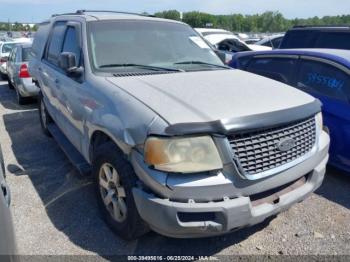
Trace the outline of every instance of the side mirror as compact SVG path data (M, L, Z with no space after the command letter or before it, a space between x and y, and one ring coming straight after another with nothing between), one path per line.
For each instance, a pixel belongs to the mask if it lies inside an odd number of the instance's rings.
M80 67L78 67L78 63L75 54L71 52L62 52L59 57L59 65L67 74L68 75L75 77L79 77L82 75L83 71L84 70Z

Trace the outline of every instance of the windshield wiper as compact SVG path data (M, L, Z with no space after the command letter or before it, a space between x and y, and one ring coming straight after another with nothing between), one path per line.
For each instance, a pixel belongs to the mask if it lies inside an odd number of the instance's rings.
M130 63L126 64L107 64L99 66L99 68L116 67L136 67L146 69L162 71L168 71L183 72L183 70L171 68L160 67L156 66L147 65L137 64Z
M188 64L201 65L205 65L217 67L221 68L232 69L229 66L214 64L201 61L185 61L181 62L178 62L173 64L179 65L180 64Z

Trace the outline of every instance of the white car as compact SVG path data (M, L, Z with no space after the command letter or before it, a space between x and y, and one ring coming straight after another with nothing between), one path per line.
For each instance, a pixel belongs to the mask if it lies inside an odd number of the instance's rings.
M208 35L219 34L223 34L234 35L233 33L227 30L221 29L205 28L196 28L194 29L204 37Z
M7 61L10 54L13 48L18 44L23 43L27 43L31 42L31 39L27 38L18 38L11 41L5 42L0 42L0 79L4 79L3 80L7 79Z
M223 61L227 64L232 60L232 56L236 53L238 52L253 51L265 51L272 50L272 48L258 45L249 45L244 42L234 35L232 33L231 35L227 34L210 34L203 37L207 40L207 41L217 49L225 53L225 61Z
M281 42L284 36L284 34L279 34L275 35L266 37L261 40L257 42L256 41L256 45L262 45L260 46L270 47L274 49L279 48Z
M264 46L252 44L247 44L243 41L237 36L233 33L229 31L223 29L201 28L195 28L195 30L199 33L207 40L213 45L218 47L223 42L234 42L236 43L233 45L237 47L231 52L252 51L265 51L270 50L273 48ZM221 50L224 51L228 51L226 50Z

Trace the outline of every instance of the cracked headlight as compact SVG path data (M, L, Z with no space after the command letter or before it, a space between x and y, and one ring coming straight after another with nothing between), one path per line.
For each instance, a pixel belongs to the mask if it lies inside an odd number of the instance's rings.
M146 163L161 171L184 173L192 173L223 169L223 165L220 157L212 138L209 136L202 136L201 137L171 138L150 137L146 140L144 153Z

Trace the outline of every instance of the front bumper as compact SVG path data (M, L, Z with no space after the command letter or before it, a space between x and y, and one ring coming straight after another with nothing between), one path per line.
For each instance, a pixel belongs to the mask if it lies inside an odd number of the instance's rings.
M275 199L271 202L269 197L265 197L257 200L252 198L253 195L245 194L232 198L226 198L220 201L197 201L193 200L185 201L174 201L169 198L161 198L151 193L148 193L139 188L134 188L133 193L137 208L140 215L150 226L153 230L159 233L170 237L183 238L204 237L224 234L240 228L257 224L264 221L268 217L275 215L289 208L294 204L299 202L305 199L321 185L324 177L328 160L329 136L323 132L320 138L317 152L314 156L300 164L269 179L256 182L255 187L265 188L267 182L270 187L259 193L262 193L281 186L281 178L286 185L291 182L290 178L293 177L293 182L305 177L306 180L297 187L293 186L285 188L279 192L274 192Z

